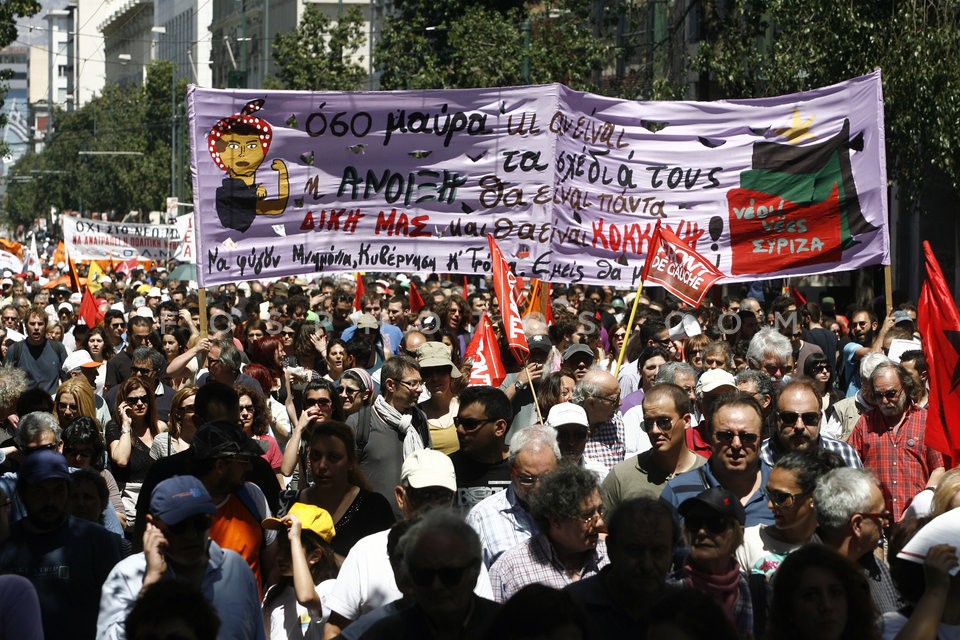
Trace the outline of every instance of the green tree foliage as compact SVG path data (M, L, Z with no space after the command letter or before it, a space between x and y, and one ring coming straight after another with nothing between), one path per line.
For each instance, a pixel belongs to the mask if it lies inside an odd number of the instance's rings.
M132 210L149 211L163 209L166 196L171 195L171 136L176 136L178 149L185 148L186 127L182 111L185 93L185 80L173 86L172 77L173 67L170 62L160 61L149 66L145 86L107 86L101 94L74 112L55 111L54 132L41 153L28 153L12 167L9 176L6 206L7 217L14 222L29 221L45 212L49 206L84 212L103 212L121 216ZM190 199L187 163L181 158L173 162L184 191L177 195L184 199ZM143 155L88 155L80 152L116 151L139 152Z
M960 133L955 123L960 122L960 0L869 2L836 2L828 0L712 0L704 2L704 37L692 62L694 69L712 80L710 99L767 96L811 89L881 69L884 89L888 176L908 188L905 195L918 193L933 166L941 168L960 188Z
M324 15L318 5L308 3L300 23L294 32L277 36L272 46L273 57L279 69L279 78L284 88L292 90L320 90L345 91L362 89L367 77L367 70L357 61L364 59L358 53L366 41L363 15L358 7L354 7L344 13L340 21L334 22Z
M408 0L397 3L398 12L387 20L375 51L374 60L383 89L410 89L488 87L533 83L562 82L578 89L600 89L596 77L610 57L611 48L604 39L595 35L589 3L568 0L527 8L523 2L470 2ZM602 24L605 18L601 15L597 18Z

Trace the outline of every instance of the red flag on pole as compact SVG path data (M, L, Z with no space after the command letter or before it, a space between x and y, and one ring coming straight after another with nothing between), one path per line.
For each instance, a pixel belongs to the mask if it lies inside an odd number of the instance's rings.
M507 376L501 360L496 333L485 311L481 316L476 330L465 352L464 359L471 359L473 362L470 376L469 385L488 385L498 387Z
M357 272L356 275L356 289L354 303L354 310L358 311L362 310L361 298L364 294L365 290L363 280L361 273Z
M410 311L415 314L419 312L425 305L424 301L418 291L417 286L410 281Z
M693 307L699 306L711 286L724 276L715 266L689 246L668 228L662 227L658 220L642 274L643 284L654 283L662 285L671 293Z
M74 262L69 253L66 254L71 284L71 289L77 292L81 292L81 285L79 276Z
M954 462L960 459L960 316L939 264L928 242L924 241L923 246L926 261L927 279L923 285L918 306L918 326L923 337L923 349L928 367L930 388L925 438L928 445L951 458Z
M498 300L502 319L503 329L506 335L508 345L516 360L520 363L525 363L529 355L529 349L524 335L522 322L515 294L516 279L492 235L487 234L493 268L494 290Z
M463 298L466 299L469 297L469 293L468 280L466 275L464 275L463 278Z
M85 287L83 291L79 313L79 317L87 327L94 327L103 319L103 315L99 313L97 305L93 296L89 289Z

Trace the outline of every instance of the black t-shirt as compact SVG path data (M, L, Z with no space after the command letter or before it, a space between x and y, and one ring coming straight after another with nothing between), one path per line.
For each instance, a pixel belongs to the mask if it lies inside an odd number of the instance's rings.
M361 489L354 501L335 525L336 534L331 544L335 552L345 557L352 547L362 538L377 532L390 528L395 522L393 511L385 497L378 493Z
M461 450L450 455L455 470L458 488L457 493L457 502L460 507L470 508L485 498L506 489L511 481L511 473L507 459L492 464L479 462L467 457Z

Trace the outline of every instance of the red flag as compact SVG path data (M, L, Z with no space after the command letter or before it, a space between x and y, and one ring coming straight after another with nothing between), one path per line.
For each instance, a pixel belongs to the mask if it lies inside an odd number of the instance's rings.
M463 298L466 299L470 296L469 295L468 280L466 275L464 275L463 278Z
M503 328L506 335L508 345L516 360L520 363L525 363L529 355L529 350L523 330L522 322L515 294L516 279L492 235L487 234L493 268L494 286L495 294L499 302Z
M410 311L415 314L419 312L425 305L424 301L418 291L416 285L411 282L410 285Z
M481 316L476 330L466 350L464 357L473 361L468 385L487 385L498 387L507 376L500 357L498 343L495 331L485 311Z
M642 283L650 282L662 285L671 293L693 307L698 307L712 285L724 276L715 266L684 242L669 228L662 227L658 220L642 274Z
M550 283L545 283L538 279L532 279L532 284L523 315L526 316L532 313L543 314L545 322L549 325L553 323L552 307L549 302L550 294Z
M364 287L364 283L361 275L358 271L356 274L356 289L354 303L354 309L358 311L362 309L361 298L364 294L365 290Z
M103 319L103 315L99 313L97 305L93 296L89 289L85 287L83 292L79 314L80 318L87 327L94 327Z
M119 263L115 266L115 270L119 271L129 276L133 271L139 267L139 261L135 258L131 258L127 260Z
M960 459L960 316L939 264L928 242L924 241L923 246L926 261L927 279L923 284L918 307L918 326L923 337L923 350L928 364L930 389L926 427L926 444L955 460Z

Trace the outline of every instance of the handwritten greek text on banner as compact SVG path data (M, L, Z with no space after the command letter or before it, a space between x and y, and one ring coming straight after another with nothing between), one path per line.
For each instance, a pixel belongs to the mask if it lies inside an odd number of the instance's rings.
M176 230L172 225L156 225L116 222L87 219L63 215L64 242L67 253L74 261L103 260L112 260L121 261L129 259L149 260L158 261L167 259L171 242L178 238Z
M413 271L488 275L492 270L486 234L493 234L517 276L562 282L637 285L657 220L712 263L732 281L830 272L889 262L881 85L879 72L802 94L752 100L713 102L632 102L573 91L561 85L459 90L356 93L264 92L191 88L188 96L199 275L202 285L298 274L364 271Z

